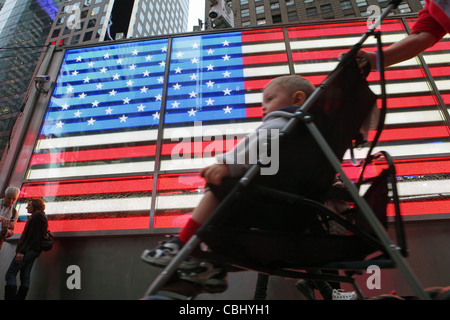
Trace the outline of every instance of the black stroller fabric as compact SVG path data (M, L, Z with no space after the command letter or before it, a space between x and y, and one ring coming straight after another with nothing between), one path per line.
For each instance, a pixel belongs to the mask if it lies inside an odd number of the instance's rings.
M294 132L290 133L280 146L280 165L277 175L258 176L241 192L232 199L232 203L216 222L199 231L198 235L208 246L214 254L222 256L225 261L236 261L251 268L258 265L267 267L286 266L313 266L335 261L361 260L376 249L355 235L333 235L325 233L317 214L321 211L310 206L307 201L279 197L271 192L263 192L257 187L270 188L319 201L323 200L335 177L336 173L305 126L301 122ZM351 145L353 139L358 136L361 126L372 110L377 98L361 75L355 61L350 61L348 66L342 69L308 113L313 116L313 120L338 159L342 160L345 152ZM376 203L377 198L371 197L370 201Z

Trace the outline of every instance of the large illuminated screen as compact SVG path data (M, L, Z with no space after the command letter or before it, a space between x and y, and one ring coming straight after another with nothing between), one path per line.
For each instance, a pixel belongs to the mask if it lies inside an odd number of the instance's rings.
M161 232L182 227L204 192L204 180L197 175L200 169L211 162L213 155L227 150L261 123L261 105L262 89L274 76L299 73L318 86L338 63L337 57L357 42L367 29L366 22L350 22L213 33L192 34L138 41L116 42L94 46L68 48L49 102L22 187L22 194L17 206L22 220L26 215L26 199L30 197L44 197L51 231L147 230ZM402 212L403 216L437 216L450 213L449 188L450 139L449 133L421 65L415 58L387 69L388 113L384 132L380 140L379 149L387 150L396 160ZM444 99L448 101L450 86L448 60L442 61L450 46L446 38L440 45L425 52L425 58ZM405 36L405 28L400 20L392 19L383 24L384 45L388 45ZM368 78L374 93L380 93L378 74L372 73ZM346 156L343 166L351 178L358 176ZM365 43L365 50L376 50L375 40ZM357 152L358 157L364 157L367 145Z

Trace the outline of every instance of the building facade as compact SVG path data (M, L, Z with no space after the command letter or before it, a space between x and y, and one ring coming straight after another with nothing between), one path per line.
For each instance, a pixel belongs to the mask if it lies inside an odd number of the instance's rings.
M57 13L60 0L51 1L47 0L2 0L0 4L0 155L4 151L8 144L16 118L21 112L23 103L34 69L42 51L48 34Z
M186 32L187 26L189 0L163 1L155 0L22 0L1 0L0 6L0 158L7 147L17 118L23 108L24 100L34 72L41 54L47 45L71 45L91 43L129 38L145 37L164 34Z
M94 43L104 41L118 40L126 38L136 38L183 32L187 31L187 24L189 4L189 0L164 1L156 0L88 0L81 1L77 0L64 0L48 38L48 43L59 45L73 45L81 43Z
M335 19L370 16L379 13L377 8L382 9L386 7L391 2L388 0L335 0L331 1L323 0L232 0L231 5L234 12L234 27L247 27L261 25L269 25L283 23L307 22L310 21ZM424 7L425 1L421 0L408 0L401 3L397 9L393 10L392 14L412 13L417 12ZM215 1L206 0L206 28L211 28L210 18L208 16L210 4Z

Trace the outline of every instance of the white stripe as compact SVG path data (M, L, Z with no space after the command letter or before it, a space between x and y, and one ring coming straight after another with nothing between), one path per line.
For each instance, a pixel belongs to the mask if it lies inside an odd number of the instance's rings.
M415 123L419 123L436 122L443 121L443 118L438 110L432 110L428 111L416 111L396 113L387 113L386 117L385 124L389 125L408 124ZM388 108L389 106L389 100L388 102Z
M115 143L139 142L146 141L155 141L157 137L157 130L153 129L149 130L130 132L125 132L105 134L92 135L69 137L38 140L36 149L70 148L73 147L84 147L100 145L109 145Z
M384 151L388 152L391 156L396 157L411 157L409 158L418 157L436 156L439 155L450 154L450 142L443 142L441 143L418 144L408 145L401 145L389 146L375 147L373 153L380 151ZM364 159L368 151L368 147L354 150L355 157L358 159ZM348 150L344 156L345 161L350 159L350 154Z
M35 180L40 179L63 178L91 176L99 175L122 174L128 174L148 172L154 171L154 161L148 161L146 162L130 163L98 165L78 166L74 167L67 167L43 169L34 169L29 171L26 179Z
M198 194L194 195L186 195L164 196L158 196L156 199L156 210L184 209L191 209L197 207L198 204L203 196L203 194Z
M286 47L284 42L279 42L275 43L266 43L262 44L246 45L242 46L242 54L261 53L268 52L273 51L271 52L278 51L286 51Z
M57 214L76 214L99 213L113 212L134 211L148 211L150 214L151 202L151 197L145 197L143 198L122 198L124 199L113 198L93 200L85 199L81 201L68 201L54 202L46 201L46 214L50 215ZM26 207L28 203L22 203L17 206L20 215L26 215L27 213Z
M204 137L227 136L231 137L240 136L246 135L255 130L263 122L260 120L254 122L234 123L230 124L208 125L202 125L201 121L197 122L193 127L175 128L168 128L164 130L163 135L163 139L169 139L173 141L177 141L180 139L188 139L198 137Z
M165 160L161 161L160 170L162 171L185 170L190 170L201 169L207 166L217 163L214 157L207 157L205 158L180 159L175 159Z
M243 73L244 77L247 78L262 76L273 78L273 77L282 75L286 75L290 73L288 65L279 65L275 66L258 67L252 68L244 68Z
M292 50L297 50L318 49L338 47L344 47L346 46L351 47L360 41L362 37L347 37L343 38L331 38L314 40L308 39L297 41L291 41L290 44ZM389 35L383 35L382 40L384 45L396 42L404 38L406 34L391 34ZM364 44L367 45L376 45L376 39L372 37L369 37ZM345 52L345 50L342 51Z

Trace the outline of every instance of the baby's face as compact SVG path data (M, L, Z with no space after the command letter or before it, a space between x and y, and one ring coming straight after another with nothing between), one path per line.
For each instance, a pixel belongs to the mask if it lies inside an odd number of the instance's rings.
M264 116L268 114L281 108L293 105L294 100L294 96L290 94L287 89L283 87L276 83L271 83L263 90L263 98L262 107Z

